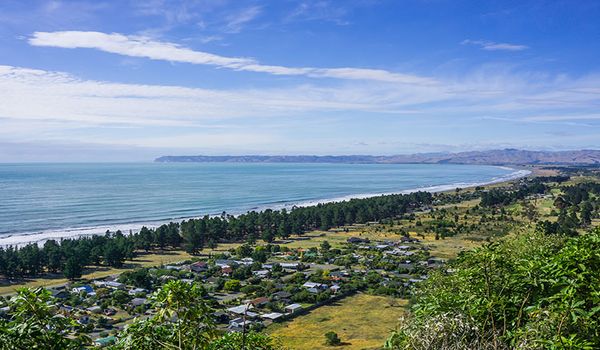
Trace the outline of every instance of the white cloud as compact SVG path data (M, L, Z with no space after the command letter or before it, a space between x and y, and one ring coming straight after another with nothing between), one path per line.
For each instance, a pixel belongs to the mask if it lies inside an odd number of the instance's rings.
M525 45L514 44L504 43L498 43L490 41L480 40L473 40L467 39L461 42L462 45L473 45L481 47L483 50L494 51L520 51L528 49L529 47Z
M305 85L281 89L213 90L172 86L111 83L102 81L82 80L68 74L0 65L0 94L3 98L0 108L0 118L50 122L75 123L79 125L129 125L152 126L192 126L205 121L228 118L280 116L310 111L373 111L387 109L402 109L401 105L423 102L424 93L405 92L388 95L374 91L374 96L364 90L353 88L321 88Z
M240 32L243 27L249 22L250 22L260 15L262 11L259 6L251 6L253 7L246 8L234 14L227 16L226 31L232 33L236 33Z
M458 80L438 79L439 83L427 85L391 84L387 82L351 82L324 87L307 84L277 88L216 90L175 86L132 84L81 79L65 73L0 65L0 126L0 140L17 142L47 140L58 142L76 141L119 145L188 147L212 145L216 149L222 146L243 147L243 143L269 150L265 142L274 147L279 144L277 136L292 130L298 124L315 123L315 130L326 130L331 137L344 138L339 131L352 126L357 119L373 118L373 126L385 130L396 127L388 123L396 118L416 123L429 123L434 126L444 125L449 128L468 128L474 117L485 115L515 121L568 123L579 119L595 122L600 118L593 110L600 102L600 94L595 87L600 85L600 76L586 76L578 79L545 77L536 79L534 83L523 72L515 73L498 69L475 70ZM335 116L335 122L326 123L327 116ZM303 143L286 139L281 144ZM399 137L422 137L400 133ZM342 70L332 74L352 74Z
M566 114L562 115L547 115L529 116L522 119L526 121L539 122L543 122L566 121L589 121L600 120L600 114L583 114L575 115Z
M390 72L385 70L358 68L324 68L302 67L290 67L275 65L264 65L250 58L227 57L194 50L172 43L157 41L147 37L139 36L127 36L122 34L82 31L64 31L60 32L35 32L29 40L30 45L66 48L86 48L133 57L141 57L158 60L196 64L209 65L241 71L246 71L279 75L303 76L317 78L329 78L349 80L365 80L415 85L430 85L438 83L434 79L415 75Z

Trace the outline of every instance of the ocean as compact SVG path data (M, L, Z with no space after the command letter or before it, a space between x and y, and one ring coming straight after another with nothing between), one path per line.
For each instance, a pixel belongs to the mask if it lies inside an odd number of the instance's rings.
M108 230L135 231L144 225L153 227L168 221L223 213L237 214L252 210L290 208L295 205L307 205L328 201L404 192L420 189L434 191L501 181L526 175L528 171L492 166L434 164L345 164L233 163L154 163L34 164L0 164L0 246L92 234L101 234Z

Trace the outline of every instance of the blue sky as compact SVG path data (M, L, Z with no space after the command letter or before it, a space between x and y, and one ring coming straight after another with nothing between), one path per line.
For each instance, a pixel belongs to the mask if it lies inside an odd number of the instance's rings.
M387 154L513 148L557 150L600 147L600 1L328 0L289 0L267 1L219 0L81 1L35 1L3 0L0 9L0 161L140 161L166 154Z

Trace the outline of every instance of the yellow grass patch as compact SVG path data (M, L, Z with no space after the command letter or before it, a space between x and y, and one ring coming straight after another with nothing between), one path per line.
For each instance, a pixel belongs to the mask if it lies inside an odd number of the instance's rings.
M296 350L307 350L332 349L334 348L324 345L325 338L324 333L331 331L336 332L344 344L334 349L351 350L380 349L392 330L397 326L398 318L405 312L406 300L387 297L358 294L329 305L321 307L312 311L308 314L296 318L288 322L271 326L266 330L271 334L280 338L284 345Z

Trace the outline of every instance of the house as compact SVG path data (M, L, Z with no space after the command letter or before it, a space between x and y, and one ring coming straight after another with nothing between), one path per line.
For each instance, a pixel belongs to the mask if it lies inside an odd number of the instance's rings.
M363 239L364 238L355 237L351 237L347 239L348 244L349 243L368 243L371 241L367 238Z
M238 261L235 261L237 264L247 266L252 265L254 261L253 258L247 257L242 259Z
M69 296L69 292L65 290L51 289L49 290L54 298L63 299L67 299Z
M214 312L213 315L214 318L217 323L226 323L229 321L229 317L228 314L222 311L216 311L218 312Z
M225 266L221 268L221 272L224 276L228 276L233 272L233 268L229 266Z
M269 304L269 299L265 297L260 297L250 301L250 305L251 304L256 307L260 307L265 306L268 302Z
M208 266L207 262L203 261L199 261L190 265L190 267L189 267L192 272L200 273L208 270Z
M312 294L317 294L319 293L319 289L312 287L310 288L308 288L307 291Z
M118 312L114 309L112 308L109 308L105 309L103 313L105 314L103 315L110 316L114 315Z
M114 336L106 336L108 337L99 338L95 340L94 341L94 345L98 347L104 347L112 344L116 341L116 337Z
M177 271L182 270L183 267L182 266L166 265L168 266L164 266L164 269L168 270Z
M237 262L233 260L223 259L219 259L215 260L215 265L222 268L225 266L231 267L235 267L239 265L238 264Z
M265 278L268 277L269 273L269 270L257 270L259 271L254 271L252 272L254 276L261 278Z
M232 331L242 331L242 330L251 326L253 322L249 320L244 320L244 319L240 317L230 321L229 324L228 329Z
M73 311L73 307L71 306L65 305L61 305L58 311L62 314L69 315Z
M445 260L441 258L436 257L432 257L427 260L427 262L428 266L434 268L439 268L443 266L445 262Z
M133 288L128 291L128 294L134 296L141 293L146 294L147 292L147 290L142 288Z
M270 313L261 315L261 318L267 319L272 321L276 321L280 319L284 316L284 314L276 312L272 312L274 313Z
M102 312L102 308L99 306L90 306L92 307L88 307L86 310L91 313L98 314Z
M87 315L81 315L77 321L77 323L78 323L82 325L87 325L89 323L90 319L91 318Z
M275 300L282 300L291 298L292 294L288 292L284 291L280 291L272 294L272 298Z
M77 294L84 293L89 294L87 295L92 295L93 292L94 294L94 290L91 286L87 285L83 285L85 286L75 287L72 290L72 292Z
M286 306L284 309L287 313L294 313L298 312L302 310L302 306L301 305L296 303L297 304L291 304Z
M106 287L114 289L125 289L125 284L114 281L93 281L94 285L101 287Z
M327 287L326 285L320 283L310 282L306 282L301 286L308 289L314 288L317 289L323 289Z
M147 299L145 298L134 298L128 303L133 307L135 307L143 305L147 302Z
M349 276L350 275L348 272L344 271L334 271L329 274L331 280L338 281L342 280Z
M298 263L280 263L281 267L284 269L286 269L297 270L299 265Z
M230 313L238 315L248 314L248 310L250 310L254 308L254 307L252 304L248 303L249 304L244 304L234 307L229 308L226 310Z

